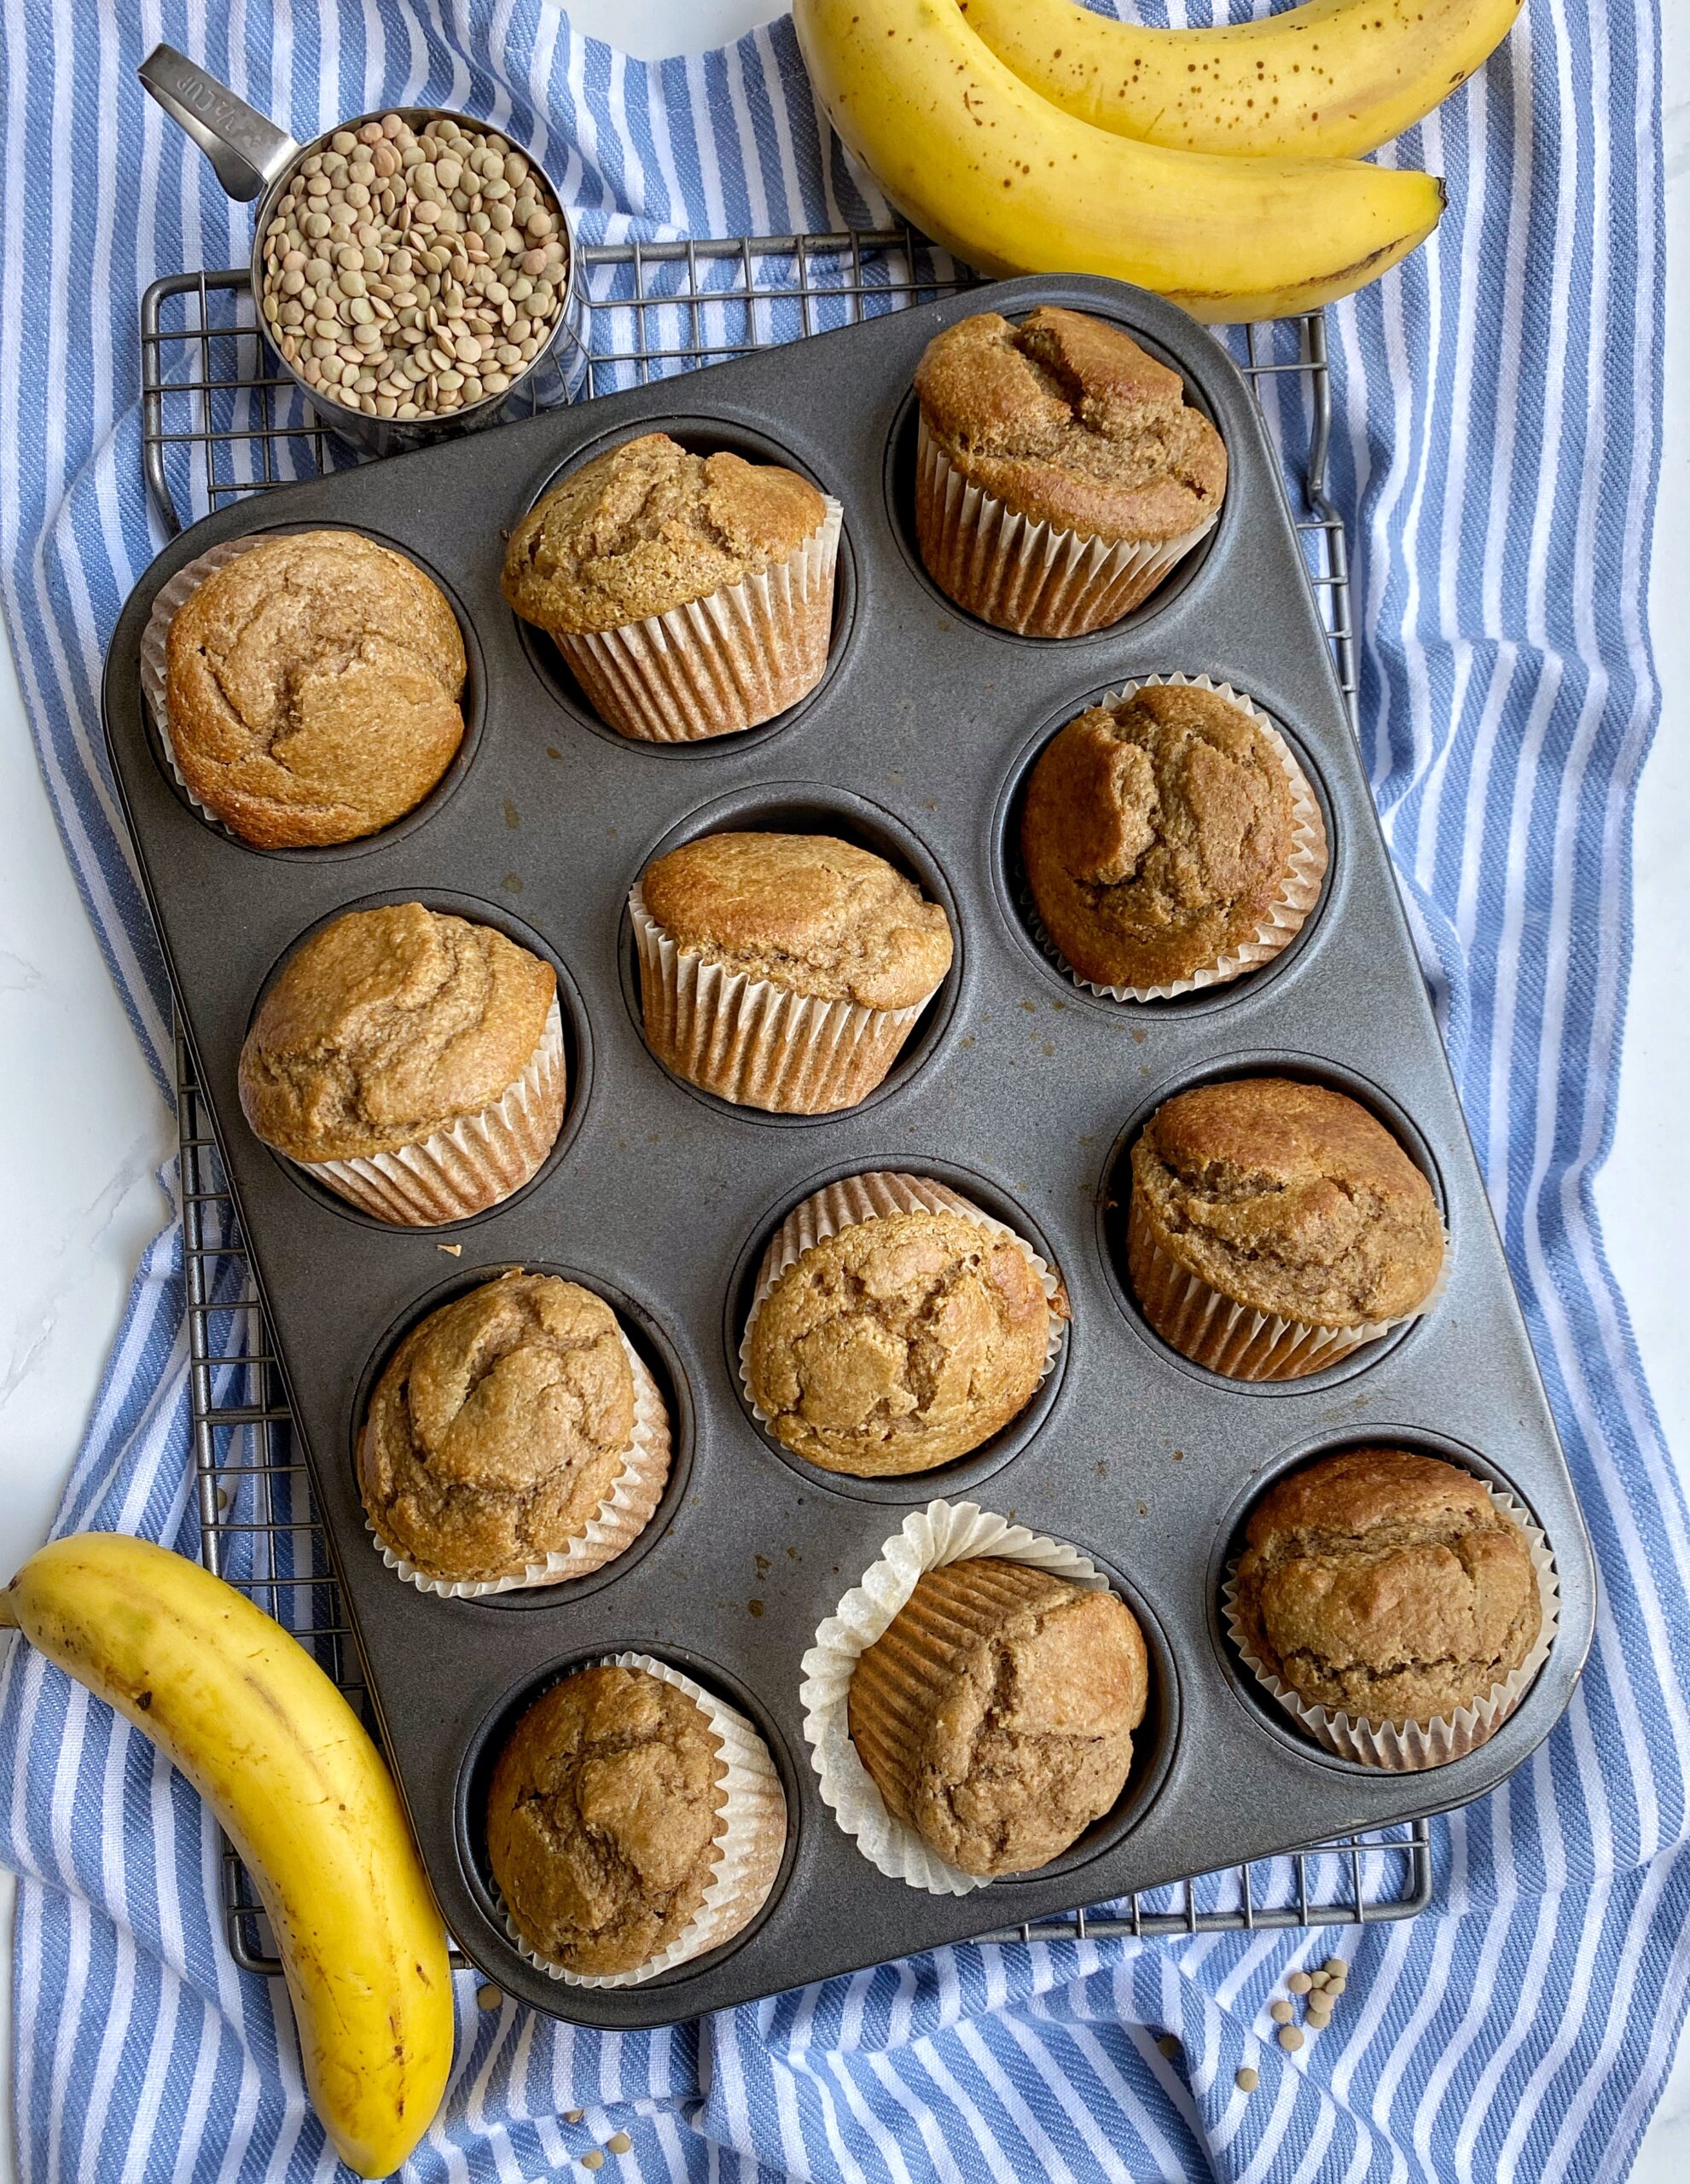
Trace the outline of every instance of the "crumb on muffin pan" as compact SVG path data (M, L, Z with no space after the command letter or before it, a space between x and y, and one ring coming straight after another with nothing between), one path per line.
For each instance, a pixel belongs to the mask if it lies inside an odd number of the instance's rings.
M138 585L113 636L103 698L114 774L250 1250L317 1507L447 1925L500 1997L613 2030L665 2024L794 1985L1461 1802L1492 1788L1547 1734L1571 1693L1594 1620L1583 1534L1269 445L1245 380L1218 345L1171 306L1110 282L1037 276L220 509L173 543ZM438 581L473 679L426 591L403 658L282 615L244 685L239 630L180 649L201 742L262 788L274 699L301 672L356 839L270 851L212 825L171 781L143 707L141 640L160 590L206 552L253 533L336 532L406 554ZM863 1681L858 1718L893 1803L958 1861L954 1890L874 1863L822 1797L799 1664L883 1566L909 1599L910 1521L936 1508L1090 1573L1025 1578L986 1613L988 1577L941 1569ZM1530 1641L1519 1554L1491 1512L1507 1504L1548 1542L1559 1593L1548 1657L1486 1742L1411 1774L1344 1756L1310 1734L1242 1663L1222 1594L1253 1539L1245 1610L1310 1698L1444 1705ZM1022 635L946 596L922 557L922 410L952 479L1072 529L1105 507L1106 584ZM824 671L749 731L770 682L704 701L682 739L652 733L659 643L776 590L821 627L800 563L814 541L838 554ZM1291 781L1257 720L1280 729L1317 804L1328 861L1274 959L1164 1000L1118 999L1037 945L1010 880L1040 754L1077 722L1027 845L1064 942L1101 985L1177 983L1252 940L1292 858ZM753 1888L717 1845L713 1773L684 1705L644 1693L582 1724L531 1711L614 1657L688 1680L745 1723L785 1810L761 1831ZM1368 1449L1444 1467L1447 1507L1273 1531L1288 1481ZM663 1399L669 1467L636 1536L599 1561L568 1563L630 1439L631 1351ZM571 642L622 632L646 677L630 733L562 682L520 613ZM348 775L322 677L381 683L398 742L373 785ZM644 1008L632 895L688 972ZM770 1247L806 1206L845 1207L756 1294ZM779 1066L804 1042L885 1041L799 1085ZM737 1902L696 1953L666 1955L717 1885ZM1295 1992L1287 2052L1315 2030L1342 1977ZM756 661L759 642L700 636L688 668ZM1382 1589L1420 1587L1414 1669ZM1153 1310L1137 1289L1131 1218L1164 1263ZM1420 1637L1453 1630L1469 1674L1441 1683ZM425 777L471 712L473 734L437 796Z

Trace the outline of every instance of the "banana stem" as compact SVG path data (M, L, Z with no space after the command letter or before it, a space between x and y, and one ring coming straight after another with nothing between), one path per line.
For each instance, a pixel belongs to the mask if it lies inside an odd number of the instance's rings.
M17 1629L21 1627L13 1603L13 1585L9 1584L3 1591L0 1591L0 1629Z

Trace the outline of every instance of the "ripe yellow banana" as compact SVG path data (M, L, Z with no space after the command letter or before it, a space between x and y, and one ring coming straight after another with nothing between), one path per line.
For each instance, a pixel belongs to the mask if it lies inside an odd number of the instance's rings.
M908 218L968 264L992 274L1055 270L1112 276L1164 294L1203 320L1230 322L1303 313L1365 285L1418 245L1436 224L1444 204L1441 183L1426 174L1323 160L1238 160L1139 144L1075 119L1030 90L973 32L955 0L795 0L794 20L807 67L835 129Z
M247 1865L270 1918L293 2004L308 2085L316 2110L341 2158L364 2177L386 2176L405 2159L433 2119L448 2081L455 2019L445 1936L392 1779L349 1704L297 1641L246 1598L195 1563L143 1540L92 1532L49 1542L25 1564L0 1599L0 1618L151 1738L206 1800Z
M1205 29L1174 30L1103 18L1068 0L960 0L968 22L989 48L1035 91L1081 120L1129 138L1189 151L1257 156L1292 152L1310 156L1349 157L1373 149L1421 119L1483 64L1512 27L1524 0L1310 0L1263 19Z

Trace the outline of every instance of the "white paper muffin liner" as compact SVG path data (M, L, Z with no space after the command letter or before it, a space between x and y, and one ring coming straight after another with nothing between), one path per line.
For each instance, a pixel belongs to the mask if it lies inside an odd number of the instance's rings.
M561 1126L566 1087L560 1009L555 996L534 1057L499 1101L409 1146L351 1159L293 1164L362 1211L396 1225L433 1226L460 1219L503 1199L529 1180L545 1159Z
M1076 986L1107 999L1138 1002L1160 1001L1230 981L1273 959L1297 936L1316 903L1330 857L1325 828L1313 789L1286 740L1252 700L1228 683L1216 682L1205 673L1192 677L1178 674L1138 677L1095 702L1105 706L1124 702L1142 689L1164 685L1208 689L1249 715L1269 743L1285 775L1292 800L1292 843L1283 880L1266 916L1249 938L1187 978L1143 987L1101 985L1081 975L1067 961L1042 921L1025 874L1020 892L1025 915L1042 950Z
M773 1421L752 1395L748 1366L752 1333L764 1304L786 1271L810 1249L845 1228L884 1216L921 1211L959 1214L996 1236L1011 1240L1025 1252L1048 1302L1054 1302L1062 1287L1058 1275L1027 1240L962 1195L934 1179L898 1171L870 1171L826 1185L789 1212L764 1251L739 1351L739 1376L747 1403L758 1421L766 1426ZM1048 1377L1062 1347L1066 1321L1052 1313L1045 1359L1036 1388Z
M695 741L746 729L785 711L815 687L825 670L832 628L833 585L842 524L842 504L828 496L822 526L781 563L664 613L596 633L554 636L554 640L601 717L630 739L667 742Z
M886 1009L800 995L772 981L726 968L682 947L649 913L637 883L628 900L639 959L644 1027L648 1043L659 1060L688 1081L725 1100L775 1112L828 1113L857 1105L880 1084L932 996L906 1008Z
M1453 1252L1446 1228L1439 1274L1426 1298L1408 1314L1344 1327L1326 1327L1264 1313L1232 1300L1185 1269L1166 1251L1144 1219L1135 1189L1128 1209L1129 1275L1134 1295L1153 1330L1187 1358L1226 1377L1245 1380L1289 1380L1319 1372L1433 1310L1448 1288Z
M654 1379L638 1352L619 1326L618 1333L632 1374L635 1401L634 1425L623 1468L590 1519L564 1550L554 1550L519 1574L487 1581L447 1581L427 1574L387 1543L366 1509L365 1525L385 1565L420 1591L444 1599L477 1599L514 1590L547 1588L589 1573L624 1552L648 1525L664 1491L672 1456L669 1416Z
M762 1736L741 1713L666 1663L639 1653L624 1651L586 1665L612 1665L644 1671L682 1691L705 1712L725 1770L719 1779L725 1795L711 1879L698 1913L678 1937L649 1961L627 1972L593 1975L577 1973L539 1955L525 1942L497 1887L492 1891L508 1936L524 1960L552 1978L569 1985L593 1989L620 1988L643 1983L722 1945L740 1931L759 1911L775 1880L784 1851L787 1829L786 1802L777 1771Z
M1559 1578L1546 1537L1523 1505L1506 1490L1485 1484L1493 1505L1516 1522L1526 1536L1541 1604L1542 1621L1536 1641L1519 1666L1478 1700L1428 1722L1374 1720L1306 1704L1249 1649L1235 1608L1236 1561L1228 1565L1221 1599L1228 1632L1249 1671L1307 1734L1335 1755L1389 1771L1420 1771L1458 1759L1486 1742L1514 1711L1551 1653L1559 1623Z
M1175 566L1215 528L1219 511L1190 531L1166 542L1113 542L1025 518L985 489L971 483L949 460L922 416L917 426L916 527L923 561L931 576L956 604L996 626L1036 637L1083 636L1118 620L1158 587Z
M157 593L140 645L140 677L142 689L171 776L198 814L233 840L244 839L194 794L181 770L171 739L167 703L167 643L169 626L176 613L206 578L250 551L284 534L272 531L223 542L180 568Z
M937 1896L961 1896L990 1885L988 1878L967 1873L941 1856L917 1832L891 1815L849 1734L848 1705L851 1681L859 1657L880 1637L907 1602L926 1571L987 1555L1049 1571L1088 1590L1109 1590L1108 1579L1078 1550L981 1509L976 1503L936 1501L909 1513L874 1562L820 1626L801 1663L804 1731L822 1800L866 1858L886 1876Z

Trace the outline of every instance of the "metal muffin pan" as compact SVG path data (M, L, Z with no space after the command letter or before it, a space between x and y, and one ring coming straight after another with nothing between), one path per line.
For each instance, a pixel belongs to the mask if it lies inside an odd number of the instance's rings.
M1595 1598L1591 1554L1437 1036L1270 450L1246 386L1217 345L1174 307L1114 283L1071 277L1019 280L449 444L296 485L212 514L162 553L124 609L107 661L103 707L118 781L248 1241L389 1755L448 1925L489 1978L540 2008L607 2028L654 2025L1015 1922L1461 1803L1494 1786L1533 1750L1565 1706L1590 1641ZM1147 1625L1157 1690L1123 1805L1043 1873L942 1900L880 1876L822 1806L803 1734L799 1662L814 1631L914 1507L966 1496L1075 1544L1113 1574ZM437 571L470 626L482 730L463 776L425 818L347 851L264 855L196 817L160 764L142 717L137 649L154 595L176 568L225 537L312 523L354 525ZM1489 1745L1441 1771L1394 1777L1323 1756L1251 1688L1219 1632L1217 1580L1254 1492L1292 1462L1359 1440L1400 1440L1456 1455L1518 1493L1549 1535L1562 1586L1560 1638L1530 1695ZM251 1136L237 1103L236 1060L259 990L307 929L357 902L412 897L499 924L562 965L573 1080L560 1151L506 1204L443 1230L385 1228L315 1188ZM1217 530L1146 606L1105 633L1054 644L992 631L949 604L921 572L909 514L914 365L939 327L983 309L1018 314L1056 301L1117 320L1176 366L1227 439L1232 483ZM499 595L503 530L586 450L646 428L782 456L841 499L846 521L833 657L822 688L781 723L700 746L644 747L604 730ZM398 1332L450 1293L515 1263L566 1270L612 1301L672 1398L676 1482L637 1550L582 1582L468 1603L426 1597L384 1569L364 1525L351 1455L361 1399ZM1333 856L1322 900L1298 944L1265 971L1182 1002L1118 1005L1081 992L1037 950L1015 906L1012 815L1033 746L1092 697L1135 675L1182 671L1233 682L1292 735L1325 804ZM1158 1101L1203 1077L1267 1070L1298 1072L1353 1090L1400 1132L1433 1181L1454 1243L1449 1289L1430 1318L1307 1381L1257 1386L1220 1380L1171 1353L1138 1316L1118 1262L1116 1198L1132 1132ZM764 1914L733 1944L648 1984L601 1991L565 1986L523 1962L493 1911L480 1806L491 1757L524 1699L563 1669L625 1647L669 1658L742 1707L764 1730L790 1798L787 1856ZM735 1362L747 1289L763 1242L791 1205L831 1176L878 1166L934 1172L1017 1225L1062 1269L1074 1316L1058 1372L999 1440L958 1463L900 1481L849 1481L777 1451L743 1406ZM716 827L830 825L900 860L954 913L957 962L883 1092L843 1117L780 1119L726 1106L672 1078L644 1047L623 905L657 847Z

